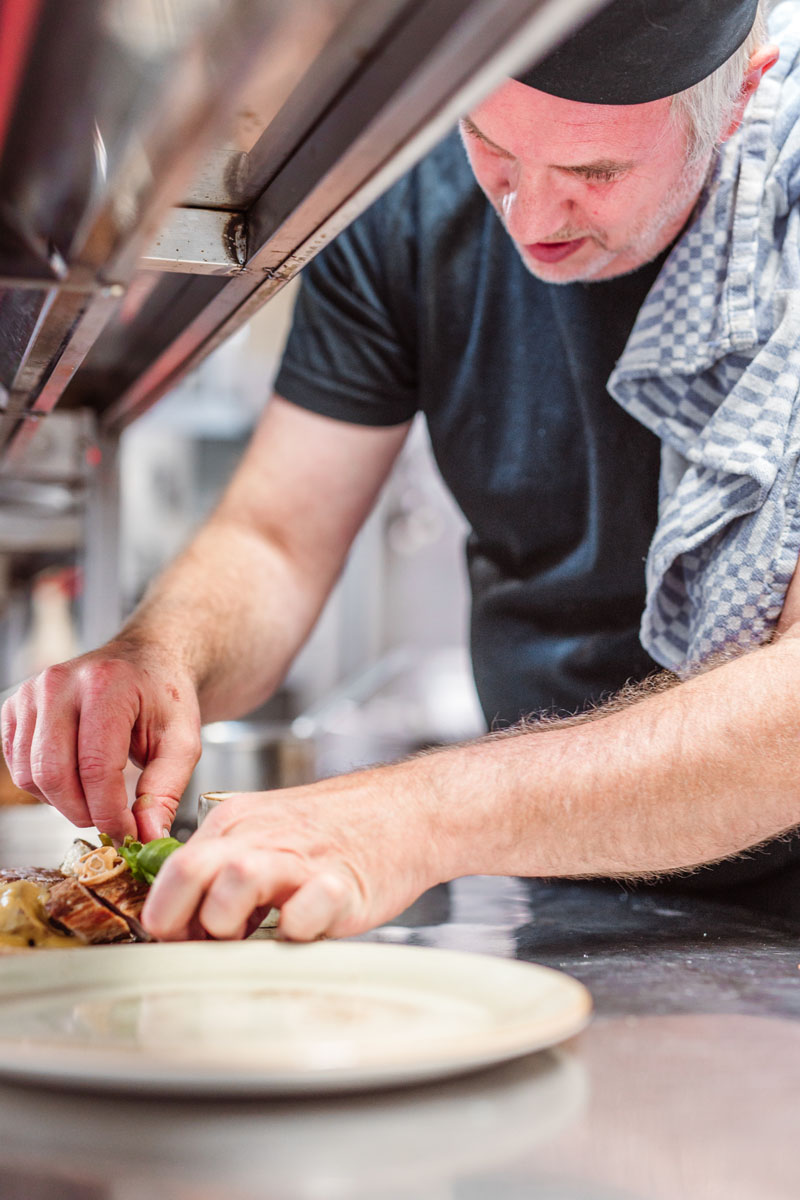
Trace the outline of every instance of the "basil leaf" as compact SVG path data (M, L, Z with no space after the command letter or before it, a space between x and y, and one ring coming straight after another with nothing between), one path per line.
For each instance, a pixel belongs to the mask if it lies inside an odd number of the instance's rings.
M150 841L139 851L137 865L147 882L151 884L164 862L177 849L182 845L178 840L172 837L165 837Z

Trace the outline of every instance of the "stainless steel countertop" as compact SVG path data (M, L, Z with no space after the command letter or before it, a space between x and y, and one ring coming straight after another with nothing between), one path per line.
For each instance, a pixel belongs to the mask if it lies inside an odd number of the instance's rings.
M432 1200L795 1200L800 1194L800 1166L795 1149L800 1051L800 928L705 898L646 889L633 894L613 885L561 884L485 878L462 880L427 894L401 919L364 939L471 950L555 965L586 982L595 997L596 1018L584 1034L554 1051L447 1083L324 1101L194 1103L97 1098L22 1087L0 1087L0 1196L7 1200L135 1200L149 1194L161 1200L329 1200L359 1197Z

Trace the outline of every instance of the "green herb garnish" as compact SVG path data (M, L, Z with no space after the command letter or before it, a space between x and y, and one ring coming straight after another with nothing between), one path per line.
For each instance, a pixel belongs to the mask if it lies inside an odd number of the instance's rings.
M117 852L127 863L133 877L139 881L151 885L164 862L183 843L172 837L158 838L144 844L127 835L121 845L117 848ZM102 845L113 845L112 839L106 834L99 834Z

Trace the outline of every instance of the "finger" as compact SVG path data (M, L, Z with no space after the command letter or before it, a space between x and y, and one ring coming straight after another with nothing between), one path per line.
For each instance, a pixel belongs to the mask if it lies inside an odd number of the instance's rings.
M145 843L157 838L170 836L173 815L153 794L145 793L136 797L131 812L136 822L139 840Z
M78 719L72 704L55 714L46 701L40 701L38 717L32 740L30 753L31 775L38 789L47 801L61 812L76 826L86 828L94 824L88 808L77 769L76 754L78 731Z
M295 941L312 941L326 934L333 936L342 936L345 922L352 912L352 890L338 874L324 873L312 877L282 905L278 929L285 938Z
M101 693L89 693L84 699L80 713L77 736L77 756L79 776L92 822L99 830L118 840L137 833L135 821L128 808L127 794L123 774L128 761L128 753L133 722L122 698L115 699L109 688L109 695L105 696Z
M171 855L157 876L142 912L142 922L149 933L162 940L180 940L193 936L194 920L199 920L202 905L216 878L224 868L250 856L249 846L236 838L223 838L202 841L192 837L186 846ZM259 880L256 893L246 885L227 891L228 899L224 901L225 889L216 898L217 905L225 904L225 915L215 917L212 903L212 921L221 920L225 927L238 929L246 923L253 910L271 903L279 905L307 879L307 869L295 855L263 852L252 856L258 861L251 878Z
M36 709L33 693L33 684L29 681L21 686L15 697L14 731L10 749L6 756L12 780L15 786L42 800L46 800L33 781L30 758L31 747L36 725Z
M193 836L186 845L172 854L162 866L151 888L140 916L143 925L150 934L161 940L178 940L192 937L195 913L208 886L219 868L219 846L213 842L198 845Z
M10 771L13 767L13 745L16 727L16 711L13 696L5 701L0 712L0 735L2 739L2 748L4 759Z
M137 785L137 800L133 810L140 840L144 842L163 836L170 828L179 804L200 755L201 747L199 728L182 724L170 726L161 736L155 744L153 753L143 770Z
M261 895L271 887L265 876L263 858L244 853L222 866L212 881L199 908L198 917L200 925L215 939L241 939L248 931L249 920L254 911L263 905Z
M31 775L35 785L46 801L54 806L79 827L91 827L92 823L77 770L77 711L69 674L62 664L44 671L33 683L36 717L30 752Z

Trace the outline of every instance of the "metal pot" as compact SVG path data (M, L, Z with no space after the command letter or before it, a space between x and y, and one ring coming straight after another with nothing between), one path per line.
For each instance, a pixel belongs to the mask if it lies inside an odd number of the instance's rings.
M179 820L186 828L194 825L198 795L203 793L257 791L294 786L312 782L316 777L316 751L314 738L295 735L289 722L261 722L231 721L210 724L202 730L202 755L192 776L179 812Z

